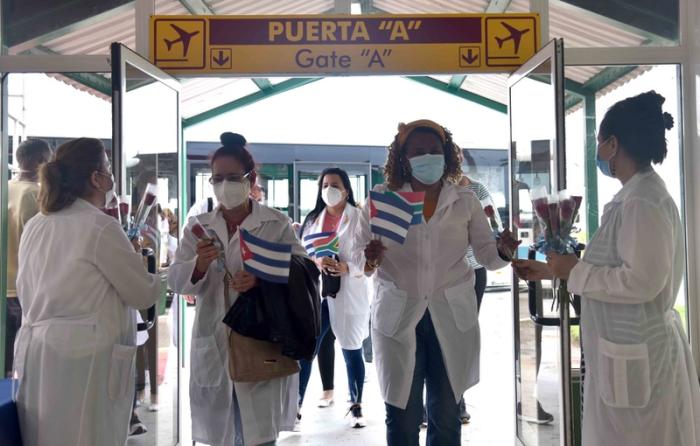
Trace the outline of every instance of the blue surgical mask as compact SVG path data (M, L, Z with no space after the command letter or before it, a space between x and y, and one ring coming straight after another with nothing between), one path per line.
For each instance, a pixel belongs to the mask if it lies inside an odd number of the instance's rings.
M608 160L604 160L600 158L600 146L606 143L609 139L598 145L596 156L596 163L598 168L603 175L613 178L615 177L611 170L610 163L614 155Z
M413 177L425 185L432 185L441 179L443 175L445 167L444 155L440 154L427 154L414 157L409 159Z
M614 178L614 176L611 171L610 165L610 161L601 159L599 155L597 155L596 159L596 163L598 168L602 174L609 177Z

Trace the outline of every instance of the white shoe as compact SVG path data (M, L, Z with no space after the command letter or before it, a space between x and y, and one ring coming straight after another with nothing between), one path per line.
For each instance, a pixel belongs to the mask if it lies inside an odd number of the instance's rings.
M151 403L148 407L148 411L151 412L157 412L159 409L159 405L156 403Z
M361 408L361 404L353 404L349 410L350 415L351 413L350 428L361 428L366 427L366 423L363 417Z
M293 432L301 432L301 413L297 413L296 420L295 418L294 425L292 431Z
M322 396L319 400L318 405L319 408L327 408L331 406L334 402L333 395L333 391L331 390L327 390L329 391L324 391Z

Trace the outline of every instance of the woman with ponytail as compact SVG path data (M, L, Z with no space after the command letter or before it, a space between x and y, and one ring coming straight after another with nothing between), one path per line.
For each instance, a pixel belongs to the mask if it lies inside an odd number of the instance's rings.
M655 446L660 445L688 446L700 444L700 388L694 362L682 322L674 307L685 269L684 254L684 227L677 208L663 181L650 165L662 163L667 153L665 131L673 128L673 117L662 110L663 96L650 91L614 104L603 117L598 136L597 162L601 173L619 180L623 187L605 207L600 226L589 243L582 261L574 255L547 254L547 264L528 260L515 262L516 273L528 280L559 278L567 281L569 291L582 296L581 334L586 363L582 436L583 445Z
M243 269L239 228L247 231L252 235L268 242L292 245L292 254L306 256L305 252L297 239L287 216L250 198L251 187L256 181L255 162L245 146L247 140L241 135L227 132L221 135L222 146L211 157L212 174L210 181L219 205L210 212L199 215L196 220L188 222L173 263L169 269L169 285L175 292L196 296L196 314L192 331L190 394L193 441L214 446L246 446L274 444L280 431L293 429L297 408L298 374L256 382L233 382L227 370L229 346L228 328L222 321L228 310L226 295L230 293L233 302L242 294L259 285L256 277ZM192 233L195 223L214 231L223 245L226 266L233 276L227 279L224 270L218 269L216 260L220 258L219 247L209 239L201 239ZM229 293L224 292L227 285L230 289Z
M130 244L118 221L99 210L113 194L114 182L104 147L98 139L80 138L66 143L58 148L53 159L42 167L40 173L40 214L31 219L26 226L20 242L17 287L21 301L23 321L16 344L15 370L20 383L17 401L23 444L29 446L52 444L86 446L101 445L124 446L134 391L135 313L131 308L146 309L159 297L160 283L159 277L146 273L138 243Z

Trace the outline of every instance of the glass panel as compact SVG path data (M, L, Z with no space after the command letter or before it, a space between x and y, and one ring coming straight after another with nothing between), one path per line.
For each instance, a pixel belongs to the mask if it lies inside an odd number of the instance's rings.
M527 445L558 445L560 441L559 424L560 411L559 396L559 327L547 327L534 323L530 316L532 311L542 317L557 317L552 304L552 285L548 280L535 285L525 286L521 281L514 291L517 303L514 308L516 372L516 429L518 437ZM553 153L556 147L555 88L552 83L550 61L546 61L528 76L517 82L510 90L511 142L513 226L523 241L518 257L525 258L529 256L528 247L535 241L538 230L529 195L531 189L541 186L551 191L553 160Z
M667 157L662 164L653 166L664 181L670 194L674 200L683 221L685 211L684 198L682 194L683 172L682 164L683 156L681 141L681 104L679 66L675 65L641 66L634 71L638 76L600 96L596 98L596 129L602 120L607 109L615 103L621 100L650 90L654 90L666 98L663 108L674 116L675 126L666 132L666 136L668 151ZM597 172L598 191L598 214L602 215L604 205L610 201L614 195L621 187L619 182ZM687 291L683 282L677 297L676 306L687 328Z
M8 261L7 290L0 299L1 307L6 308L5 298L9 297L12 301L9 305L11 309L5 325L0 326L0 340L5 348L7 355L3 357L6 363L2 373L3 378L11 370L14 336L21 320L21 311L19 307L15 285L19 239L24 226L22 222L32 217L35 210L27 214L21 214L17 207L20 197L25 197L22 202L24 207L38 189L38 166L33 163L20 164L16 155L18 146L28 139L40 138L48 142L52 149L71 139L81 137L94 137L102 139L109 150L109 140L111 133L111 105L108 99L109 90L105 93L78 83L74 80L86 75L81 73L53 74L36 73L32 74L10 74L7 79L8 97L8 126L9 144L3 148L10 172L8 188L9 201L2 204L8 212L8 218L3 221L8 233L6 257ZM109 89L109 82L101 75L87 75L96 81L102 78ZM66 113L66 104L70 104L70 113Z
M142 229L143 247L152 249L162 281L162 295L156 306L156 316L153 327L149 331L148 342L137 351L137 398L143 402L136 413L149 430L138 439L146 444L171 445L178 441L178 411L179 357L177 348L178 318L177 299L166 289L167 268L174 255L178 238L178 131L178 92L126 63L126 91L121 106L122 128L122 162L125 167L126 175L122 182L122 189L130 198L132 217L142 201L148 184L157 184L157 202ZM147 319L147 311L142 311L142 318Z

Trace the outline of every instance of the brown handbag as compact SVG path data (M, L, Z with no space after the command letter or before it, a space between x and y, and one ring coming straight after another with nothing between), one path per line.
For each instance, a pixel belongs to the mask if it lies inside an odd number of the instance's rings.
M241 335L233 330L229 329L229 362L228 360L230 378L235 382L259 382L289 376L299 372L299 366L297 361L281 354L281 344L264 341ZM227 276L224 280L224 290L226 306L231 307L229 280Z

